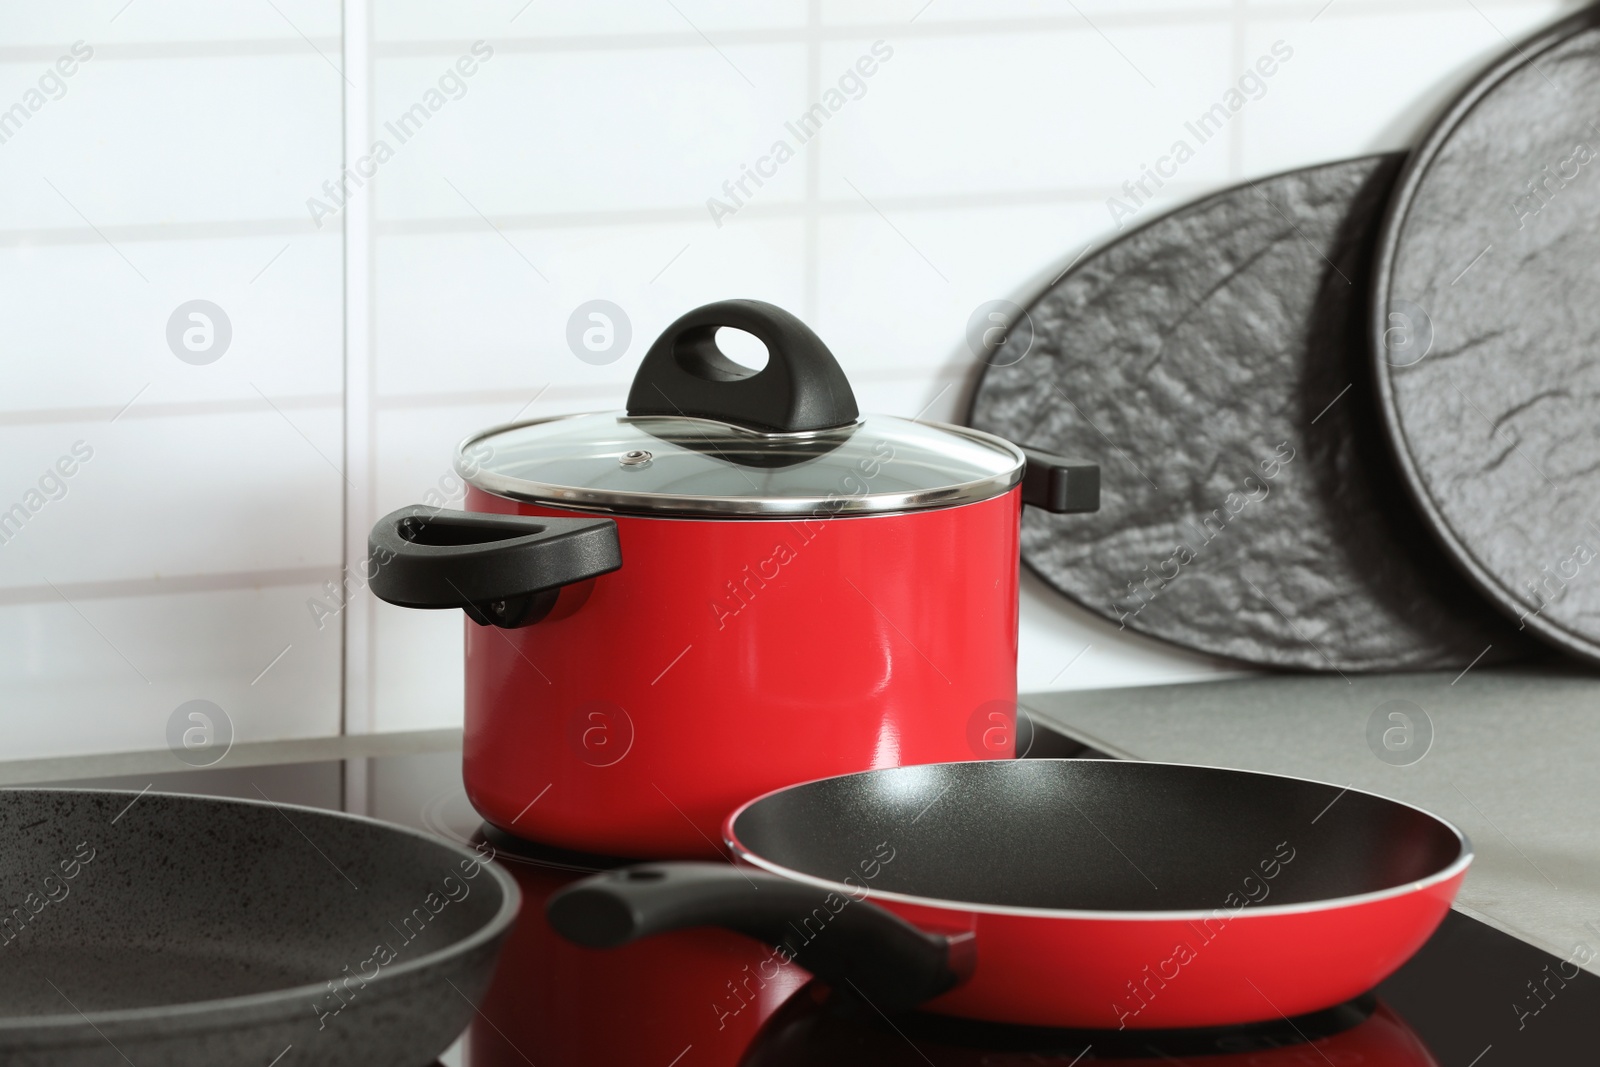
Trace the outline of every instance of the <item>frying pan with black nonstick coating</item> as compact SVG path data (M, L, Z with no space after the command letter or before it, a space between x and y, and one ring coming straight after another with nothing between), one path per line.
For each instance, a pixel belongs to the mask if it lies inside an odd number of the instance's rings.
M732 813L724 829L736 863L645 864L593 876L553 896L546 911L557 931L582 944L604 948L684 926L719 925L768 941L774 953L754 974L764 981L795 964L884 1010L912 1007L997 1022L1109 1029L1214 1026L1290 1017L1331 1007L1373 988L1421 946L1443 918L1472 858L1469 843L1457 828L1417 808L1357 790L1284 776L1177 764L1084 760L958 762L877 770L815 781L766 794Z
M492 850L475 851L417 832L359 817L288 805L169 794L89 790L5 789L0 798L0 1061L10 1067L127 1067L237 1064L402 1065L427 1065L463 1031L487 985L501 944L521 900L515 883L491 862Z

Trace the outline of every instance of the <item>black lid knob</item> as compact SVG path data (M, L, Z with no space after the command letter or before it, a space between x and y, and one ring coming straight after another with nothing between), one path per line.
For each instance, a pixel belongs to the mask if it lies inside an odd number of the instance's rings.
M791 313L763 301L736 299L705 305L677 319L652 344L634 378L627 403L628 415L673 415L712 419L763 432L791 433L824 430L853 424L860 414L849 383L834 356L812 330ZM733 327L754 335L767 347L768 363L756 371L733 362L716 347L715 334L721 327Z

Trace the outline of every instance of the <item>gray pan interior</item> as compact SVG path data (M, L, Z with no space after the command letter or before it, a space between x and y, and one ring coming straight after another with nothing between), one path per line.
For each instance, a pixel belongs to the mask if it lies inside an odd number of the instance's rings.
M1388 438L1406 482L1439 540L1464 573L1511 618L1554 646L1600 664L1600 226L1600 9L1591 6L1511 49L1452 106L1419 148L1400 180L1379 247L1370 330Z
M167 794L84 790L0 789L0 1049L0 1062L12 1067L71 1067L254 1064L382 1065L427 1065L464 1030L520 902L514 881L467 849L416 832L356 817L292 806Z
M1387 890L1441 874L1470 850L1457 829L1419 809L1374 795L1296 778L1208 767L1106 760L1028 760L954 763L878 770L820 780L767 795L744 809L733 823L734 838L751 854L803 875L863 885L874 891L992 906L1105 911L1174 911L1211 909L1234 894L1261 906L1308 904Z
M1265 666L1320 671L1456 669L1517 654L1518 636L1460 578L1434 542L1398 481L1373 402L1365 322L1371 249L1401 157L1390 155L1342 161L1260 179L1198 201L1122 236L1074 267L1039 297L989 362L973 401L971 425L1053 452L1099 457L1104 471L1101 509L1092 515L1055 516L1027 508L1022 533L1023 560L1058 591L1118 625L1198 651Z

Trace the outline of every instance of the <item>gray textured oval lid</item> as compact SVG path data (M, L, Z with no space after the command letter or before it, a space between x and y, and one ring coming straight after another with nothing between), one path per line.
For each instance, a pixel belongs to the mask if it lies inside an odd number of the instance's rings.
M711 420L672 416L635 416L611 412L554 417L490 430L462 442L455 467L470 484L496 495L559 507L630 513L763 517L897 512L960 505L1001 495L1019 482L1025 458L1019 449L1003 439L968 428L873 415L848 426L809 433L766 434Z

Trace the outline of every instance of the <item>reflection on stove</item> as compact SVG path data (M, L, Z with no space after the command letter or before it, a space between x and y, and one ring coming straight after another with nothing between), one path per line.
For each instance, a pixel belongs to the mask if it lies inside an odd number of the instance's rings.
M826 1064L837 1067L873 1064L879 1067L1002 1067L1115 1061L1126 1064L1175 1064L1211 1067L1301 1067L1326 1061L1339 1067L1439 1067L1419 1038L1391 1009L1369 996L1316 1014L1255 1025L1186 1030L1075 1031L984 1023L916 1013L886 1017L869 1005L813 987L791 1000L773 1019L743 1061L746 1067L784 1067L803 1064Z

